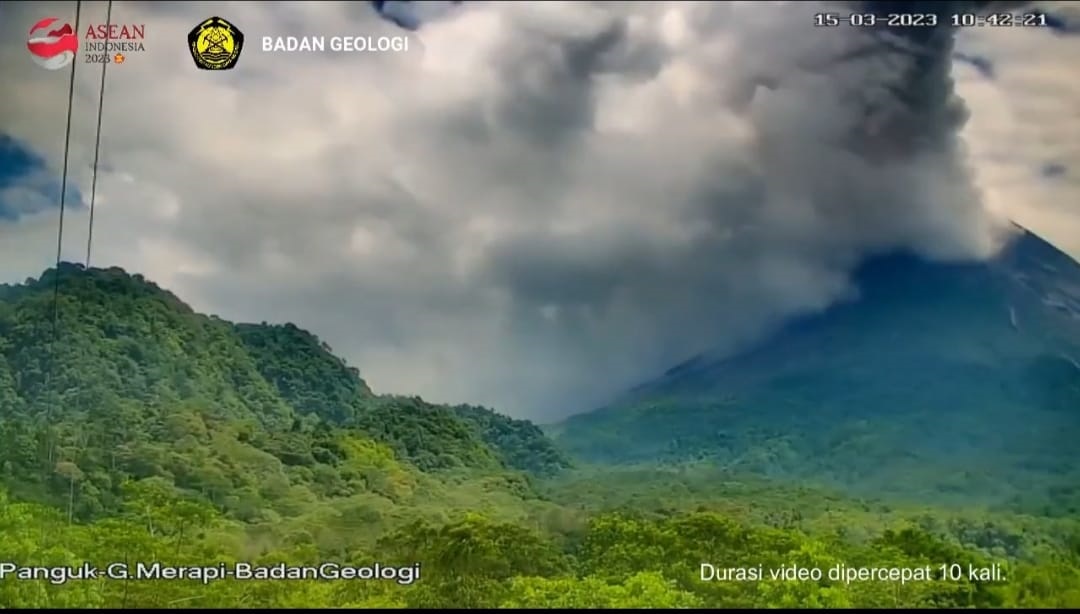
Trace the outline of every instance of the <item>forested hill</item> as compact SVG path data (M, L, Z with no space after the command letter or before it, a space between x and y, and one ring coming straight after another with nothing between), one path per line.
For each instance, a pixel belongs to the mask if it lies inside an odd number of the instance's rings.
M141 277L116 268L84 270L80 265L64 264L22 284L0 286L0 463L3 482L17 495L71 504L73 514L91 516L118 504L122 482L157 476L173 482L179 489L200 493L238 514L255 513L251 498L282 500L259 490L269 488L299 497L344 494L355 488L343 467L357 447L376 445L421 471L465 470L476 473L521 470L543 475L557 472L569 463L535 425L483 409L430 404L420 399L376 396L357 371L332 353L328 345L294 325L236 324L197 313L175 296ZM54 315L54 287L59 273L59 290ZM273 466L273 476L258 475Z
M130 581L115 576L64 582L27 581L10 572L0 579L0 608L185 607L551 608L850 607L1074 607L1080 603L1080 547L1075 519L965 510L938 510L851 499L829 492L787 485L713 466L583 467L543 479L529 475L558 473L568 463L535 426L476 407L446 407L417 399L379 396L320 340L294 326L238 325L196 313L173 295L120 269L93 270L67 265L21 285L0 287L0 547L6 560L29 568L92 565L103 571L123 560L129 569L156 564L191 576ZM209 574L235 562L267 569L333 566L423 569L422 576L403 582L320 579L246 581ZM797 564L803 569L933 569L937 579L908 582L787 581L768 574ZM702 581L701 564L710 561L720 567L765 570L756 581ZM988 569L1003 565L1008 579L948 575L945 569ZM58 279L60 291L54 340L53 291Z

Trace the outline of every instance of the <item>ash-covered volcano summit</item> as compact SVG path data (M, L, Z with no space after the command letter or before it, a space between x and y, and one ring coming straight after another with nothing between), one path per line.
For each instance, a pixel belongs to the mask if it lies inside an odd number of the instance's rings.
M859 295L820 314L793 321L754 349L721 360L705 354L681 364L605 409L571 418L558 428L561 443L583 458L599 462L702 461L721 467L853 488L861 492L900 494L935 500L948 497L1032 506L1080 503L1077 442L1080 438L1080 264L1031 233L1023 233L995 258L985 263L963 264L932 263L909 254L894 253L870 259L855 274Z

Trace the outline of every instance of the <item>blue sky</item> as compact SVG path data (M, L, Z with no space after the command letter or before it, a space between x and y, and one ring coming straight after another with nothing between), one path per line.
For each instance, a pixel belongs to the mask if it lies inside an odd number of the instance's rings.
M50 167L43 156L33 151L30 146L9 135L0 133L0 223L16 223L22 218L59 207L61 190L60 171ZM82 195L76 185L70 185L66 203L74 209L82 206Z

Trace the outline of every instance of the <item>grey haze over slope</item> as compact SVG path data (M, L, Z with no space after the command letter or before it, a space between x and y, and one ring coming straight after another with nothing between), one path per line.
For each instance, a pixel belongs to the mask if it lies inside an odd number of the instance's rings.
M1074 369L1080 378L1080 264L1039 238L1027 232L986 264L932 264L906 254L874 257L857 271L858 296L834 306L821 315L796 319L755 349L729 358L711 359L704 353L667 371L659 380L635 389L630 398L672 394L682 391L713 392L728 389L726 378L740 371L757 371L766 378L783 377L788 368L820 370L838 351L859 353L871 358L860 367L880 376L882 369L874 364L900 357L914 360L905 371L924 372L935 379L945 380L944 374L931 372L922 361L934 358L966 358L992 365L1000 358L1008 362L1042 357L1060 362L1064 373ZM901 377L898 372L885 369L884 378ZM912 326L907 316L918 316L917 326ZM799 352L785 345L797 341ZM846 377L844 370L837 370L838 378ZM776 373L766 368L770 362ZM885 338L895 342L881 344Z
M704 460L711 464L879 491L923 488L940 494L962 489L991 499L1017 495L1029 500L1033 490L1049 488L1059 495L1077 496L1080 426L1080 264L1034 235L1025 234L986 264L933 263L909 254L886 254L866 262L856 273L860 296L833 306L821 314L792 321L754 349L726 359L702 355L673 368L605 409L573 417L557 427L561 443L583 458L607 463Z

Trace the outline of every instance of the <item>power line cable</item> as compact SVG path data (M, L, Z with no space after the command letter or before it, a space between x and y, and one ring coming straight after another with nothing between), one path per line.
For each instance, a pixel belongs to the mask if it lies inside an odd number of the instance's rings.
M104 61L102 65L99 93L99 105L96 126L96 131L92 172L90 198L88 235L86 257L86 268L90 269L95 213L96 190L99 160L104 97L106 84L106 71L109 61ZM105 50L107 59L113 1L109 0L107 8Z
M63 233L67 191L67 181L70 153L70 142L77 57L77 50L72 59L72 66L69 81L68 102L63 153L62 174L61 178L56 260L54 272L52 306L52 333L48 344L47 363L45 372L44 393L48 395L52 388L57 360L55 354L59 336L59 315L60 267L62 260ZM58 403L46 402L44 415L47 447L47 458L51 463L55 450L55 436L51 429L54 408ZM77 0L74 29L78 32L81 14L81 0Z
M54 280L53 307L53 339L55 343L58 332L59 310L60 266L62 258L62 244L66 203L72 117L77 57L73 57L69 82L68 103L63 157L58 227L57 236L56 265ZM82 1L78 0L76 3L75 30L78 33Z

